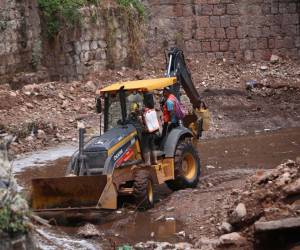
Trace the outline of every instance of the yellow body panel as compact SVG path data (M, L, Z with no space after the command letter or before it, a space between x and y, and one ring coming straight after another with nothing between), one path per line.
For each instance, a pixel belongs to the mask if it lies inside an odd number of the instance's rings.
M137 135L137 132L135 131L133 132L126 137L124 138L108 150L108 154L109 156L116 150L123 145L129 141L135 136Z
M168 86L169 86L173 85L176 81L176 77L173 77L169 78L162 78L154 79L142 80L123 82L119 82L111 85L100 90L100 93L106 92L110 92L119 91L121 87L125 86L124 87L124 90L131 90L146 91L150 91L158 89L162 89ZM98 93L99 95L99 91L97 91Z

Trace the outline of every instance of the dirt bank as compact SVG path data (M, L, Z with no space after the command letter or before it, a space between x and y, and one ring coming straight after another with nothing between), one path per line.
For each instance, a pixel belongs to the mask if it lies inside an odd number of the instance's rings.
M300 71L298 62L282 60L275 63L239 64L228 61L199 61L195 58L187 60L196 86L212 113L212 125L210 131L203 136L207 138L212 138L245 134L257 131L300 126L300 104L299 79ZM124 68L119 71L104 71L92 77L90 81L65 83L61 82L55 82L32 85L28 85L19 90L12 90L6 85L0 86L0 133L11 133L17 136L12 146L12 155L36 150L66 142L77 141L77 122L84 122L92 135L99 130L99 116L95 114L94 105L95 89L113 82L138 79L146 79L163 76L164 64L162 58L158 59L146 65L140 71Z

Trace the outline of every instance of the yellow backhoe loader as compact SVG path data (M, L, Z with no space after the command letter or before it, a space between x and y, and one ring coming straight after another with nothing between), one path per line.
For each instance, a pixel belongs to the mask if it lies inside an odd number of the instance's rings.
M208 110L202 101L192 81L190 73L186 67L183 52L176 48L172 48L166 55L167 61L166 74L165 78L116 83L97 91L96 110L104 115L104 133L94 137L84 144L84 130L80 129L79 144L79 149L73 156L70 162L65 176L60 178L41 178L32 180L32 207L35 212L61 212L76 211L80 212L104 209L117 209L117 201L119 196L133 196L139 208L146 209L152 207L154 203L153 185L165 183L173 190L196 187L200 174L200 161L197 150L197 142L203 131L208 129L209 117ZM154 95L154 92L161 91L166 87L170 87L179 100L183 89L193 106L180 125L167 133L164 137L157 140L157 150L158 160L157 164L149 166L144 165L142 141L143 137L141 124L135 117L132 110L133 103L137 104L147 97Z

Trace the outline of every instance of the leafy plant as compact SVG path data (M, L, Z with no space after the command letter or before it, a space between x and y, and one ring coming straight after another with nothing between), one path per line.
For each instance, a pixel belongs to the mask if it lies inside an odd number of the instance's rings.
M140 16L144 17L145 15L145 8L143 4L142 4L140 0L117 0L118 4L125 7L129 7L131 6L137 10L140 15Z
M8 204L7 204L1 208L0 209L0 231L7 233L10 235L13 235L19 233L25 233L27 229L25 224L24 223L24 219L23 214L20 214L13 212Z
M4 31L7 27L7 21L1 20L0 21L0 31Z
M85 5L90 4L95 4L99 0L38 0L38 3L47 24L47 28L48 36L52 38L58 34L60 30L64 27L73 27L80 22L80 14L79 9Z
M54 38L64 28L72 28L81 22L81 14L79 10L82 7L90 4L94 4L101 7L101 0L38 0L39 7L41 10L47 25L47 33L50 38ZM143 4L138 0L115 0L119 5L126 8L131 7L135 8L141 17L144 17L145 13L145 9ZM94 19L96 17L91 17Z

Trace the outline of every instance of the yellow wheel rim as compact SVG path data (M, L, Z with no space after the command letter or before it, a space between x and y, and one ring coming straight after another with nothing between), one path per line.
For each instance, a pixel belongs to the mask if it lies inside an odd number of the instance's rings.
M147 197L150 203L153 203L153 188L152 183L149 179L147 187Z
M184 177L189 180L193 179L196 174L197 169L195 160L192 154L188 153L184 156L182 163L182 168Z

